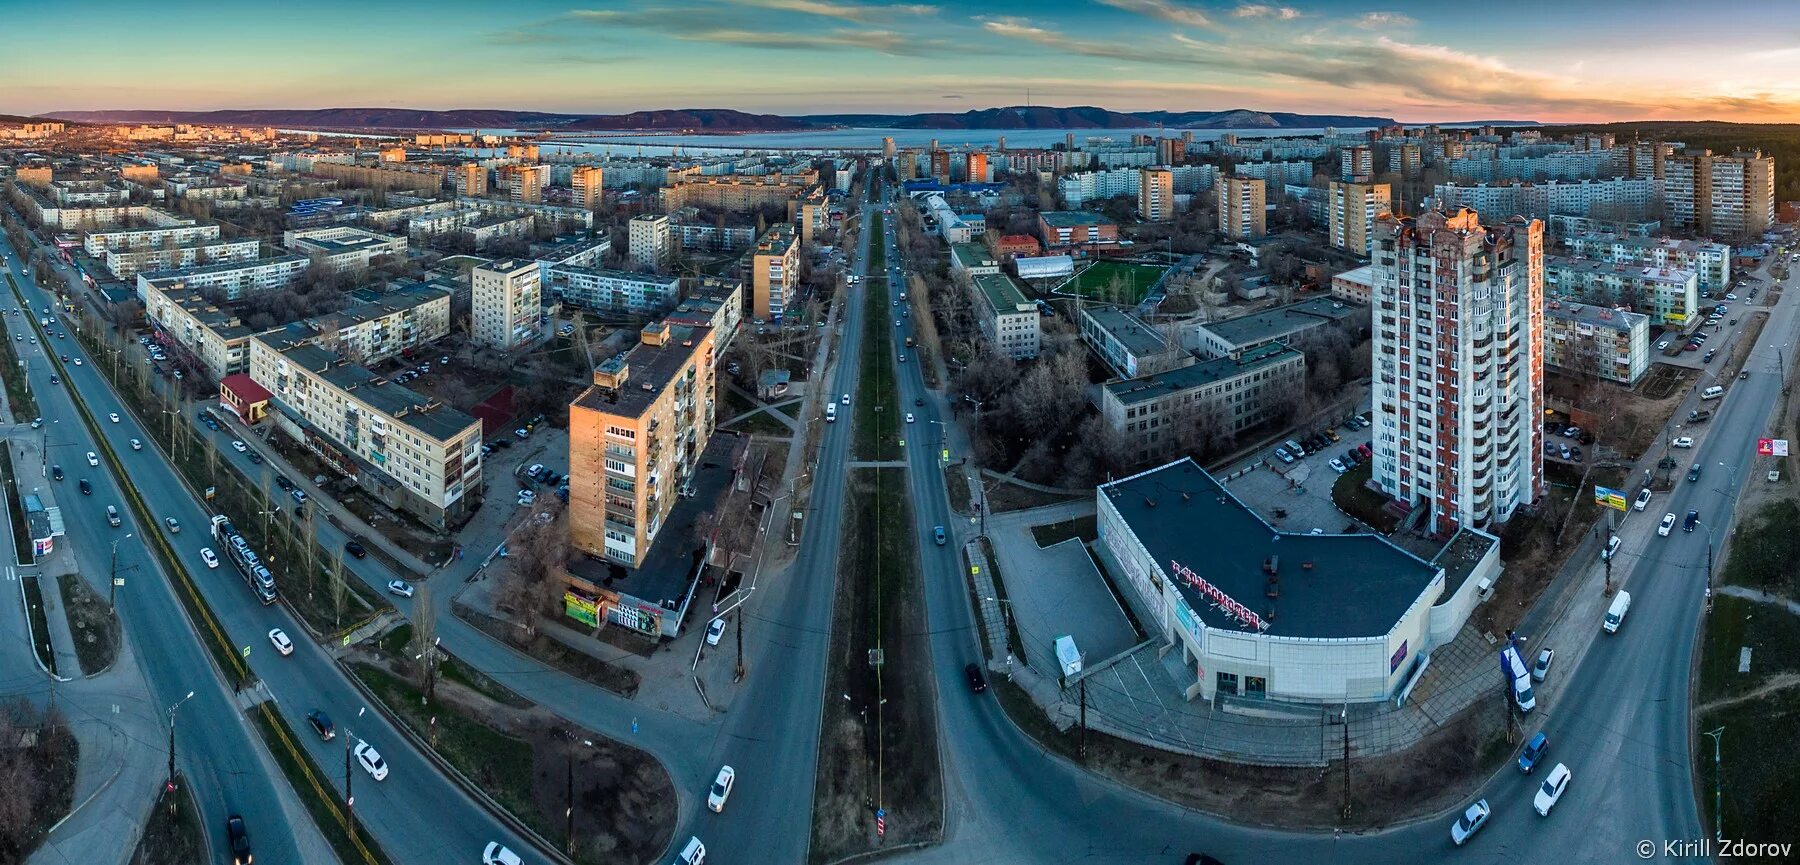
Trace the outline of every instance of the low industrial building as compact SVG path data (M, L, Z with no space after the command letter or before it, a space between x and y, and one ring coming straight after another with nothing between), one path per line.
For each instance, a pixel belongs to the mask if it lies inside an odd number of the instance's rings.
M1130 313L1118 307L1103 305L1082 305L1079 325L1082 338L1118 378L1130 378L1157 373L1192 363L1194 359L1169 337Z
M1366 305L1370 304L1375 278L1374 268L1371 264L1356 268L1332 276L1331 289L1332 297L1345 302Z
M1189 458L1100 486L1096 494L1098 539L1095 549L1146 630L1168 649L1178 649L1193 678L1182 696L1210 701L1238 697L1327 705L1387 701L1403 696L1434 650L1455 638L1500 570L1498 540L1484 533L1463 528L1429 561L1375 534L1304 534L1284 531L1263 519Z
M1074 252L1112 248L1118 246L1118 225L1103 214L1086 211L1047 211L1039 214L1039 233L1047 250L1054 252Z

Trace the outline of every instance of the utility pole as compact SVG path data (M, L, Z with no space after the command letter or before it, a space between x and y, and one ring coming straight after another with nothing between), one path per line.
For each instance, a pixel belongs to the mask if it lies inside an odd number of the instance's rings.
M356 837L355 822L353 810L354 798L352 790L351 749L350 740L353 734L346 728L344 738L344 771L347 833L354 845Z
M1703 735L1713 738L1715 745L1715 840L1722 843L1722 781L1720 769L1720 742L1725 728L1722 726L1714 730L1704 732Z
M169 720L168 773L167 787L172 792L175 788L176 767L175 748L175 722L176 710L195 694L190 690L183 698L168 708Z
M1350 744L1346 702L1341 716L1343 732L1343 755L1342 759L1343 767L1343 817L1347 822L1351 813L1350 786Z
M567 844L566 851L572 858L575 844L573 821L573 769L574 753L572 744L567 755L566 766L567 770L566 779L566 798L567 806L565 811Z
M745 625L746 617L740 612L736 629L736 643L737 655L734 681L740 681L744 678L746 671L743 650L743 630Z

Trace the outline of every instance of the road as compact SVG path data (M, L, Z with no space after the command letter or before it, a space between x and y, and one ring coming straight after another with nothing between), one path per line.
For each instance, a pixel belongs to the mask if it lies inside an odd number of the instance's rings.
M90 361L80 367L66 365L69 381L51 386L48 360L40 357L29 365L32 388L46 417L51 459L71 474L59 496L71 541L85 551L105 551L114 539L141 532L107 470L87 467L83 454L95 448L77 415L68 390L78 389L131 472L131 481L161 518L176 517L184 530L168 536L234 645L248 649L251 670L266 685L283 717L341 792L345 749L351 735L372 742L389 764L390 777L378 783L357 767L353 787L358 817L389 854L399 862L474 861L488 841L499 840L518 852L532 849L437 769L376 711L357 716L367 705L334 663L283 605L261 606L228 563L213 571L199 562L199 548L214 545L207 531L209 515ZM119 597L125 625L159 700L172 704L191 688L197 695L179 711L177 750L195 786L215 849L224 849L223 818L228 809L245 815L262 862L318 861L300 857L286 827L307 817L279 812L275 785L287 785L252 740L257 735L218 678L156 559L134 542L118 544L119 568L130 575ZM303 717L312 708L323 708L337 723L338 739L324 743L311 733ZM40 309L53 300L17 268L13 273L32 305ZM295 638L296 652L284 658L273 650L266 633L277 626ZM104 510L107 504L119 504L128 522L120 530L107 527ZM52 346L57 353L86 358L73 334ZM84 476L94 481L93 496L76 495L73 483ZM134 437L147 442L144 451L132 451L125 442ZM104 554L88 553L88 567L96 566ZM16 328L24 316L8 316L8 325ZM121 415L117 426L106 419L113 411Z

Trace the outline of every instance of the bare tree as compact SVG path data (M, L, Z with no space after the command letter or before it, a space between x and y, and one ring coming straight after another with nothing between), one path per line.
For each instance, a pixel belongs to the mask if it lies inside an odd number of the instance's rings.
M331 556L328 587L334 611L334 626L340 627L349 588L344 573L343 553L341 549L335 549Z
M418 582L411 614L412 634L412 648L420 675L420 687L429 696L434 693L436 630L435 610L432 600L431 580Z

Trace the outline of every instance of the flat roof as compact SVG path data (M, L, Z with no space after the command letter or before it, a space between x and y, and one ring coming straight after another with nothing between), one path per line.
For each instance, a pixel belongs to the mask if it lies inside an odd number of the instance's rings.
M1386 635L1441 574L1438 568L1375 534L1310 534L1285 532L1271 526L1189 458L1098 488L1206 627L1242 632L1248 629L1174 574L1171 562L1179 562L1266 621L1268 636L1329 639ZM1278 563L1279 598L1267 597L1268 577L1263 565L1273 558Z
M1649 319L1647 315L1601 305L1545 299L1545 314L1550 317L1628 333L1641 322L1647 324Z
M316 375L334 387L393 419L395 423L410 427L429 438L441 442L446 441L478 422L473 416L392 382L362 366L345 360L310 341L312 335L304 324L294 324L255 336L282 355L287 361Z
M1168 349L1168 342L1161 334L1134 316L1116 307L1109 306L1083 307L1082 314L1112 338L1125 346L1126 350L1135 356L1146 356L1160 353Z
M248 270L294 263L304 263L310 260L306 256L295 254L284 254L275 256L235 262L227 262L183 268L139 273L144 279L152 281L178 281L187 276L220 273L241 270Z
M965 267L971 267L991 265L997 265L997 262L984 244L976 243L954 243L950 245L951 254Z
M973 278L974 283L994 310L1001 313L1016 312L1020 306L1034 306L1025 297L1010 277L1004 274L983 274Z
M221 309L206 300L199 289L185 288L165 288L156 285L157 290L172 304L180 308L199 323L225 340L233 341L251 336L254 332L251 328L244 326L238 316L226 310Z
M1363 307L1328 297L1321 297L1200 326L1233 346L1261 343L1350 316Z
M1125 406L1133 405L1162 398L1171 394L1229 379L1302 356L1302 352L1278 343L1269 343L1234 356L1226 356L1137 378L1106 383L1103 387Z
M650 407L695 353L711 327L670 324L668 339L658 346L642 342L600 364L603 370L625 366L628 370L628 377L621 388L614 389L591 385L575 398L573 405L590 410L624 416L637 417Z
M1333 280L1341 280L1366 286L1373 286L1375 278L1374 265L1366 265L1357 268L1339 273L1333 276Z
M1048 211L1040 213L1040 218L1048 225L1058 228L1069 228L1081 226L1109 225L1115 223L1110 218L1100 213L1089 211Z
M1557 268L1590 275L1616 275L1640 279L1649 282L1679 284L1696 278L1696 271L1678 268L1622 263L1560 256L1545 256L1545 271Z

